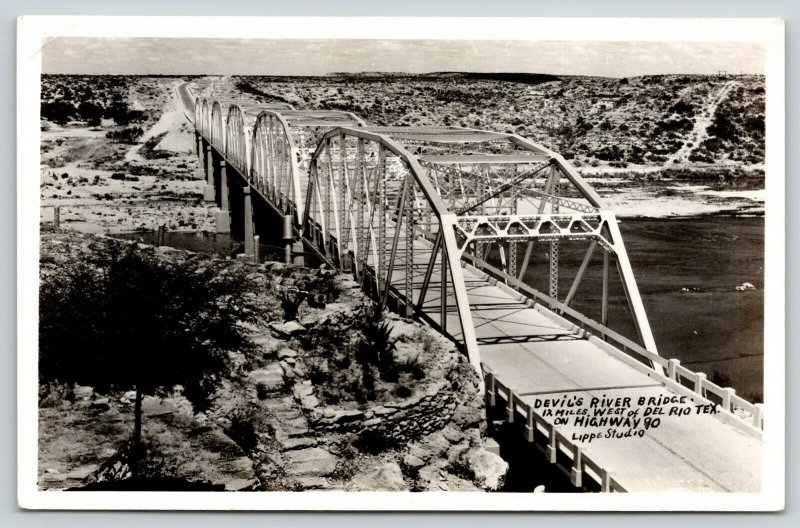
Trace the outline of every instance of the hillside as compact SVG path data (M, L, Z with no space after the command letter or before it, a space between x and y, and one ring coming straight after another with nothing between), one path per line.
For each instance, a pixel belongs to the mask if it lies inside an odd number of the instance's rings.
M496 79L487 74L442 74L391 76L335 75L323 77L236 77L214 82L210 95L230 98L243 89L264 101L279 97L299 108L322 108L352 111L371 123L382 125L453 125L517 133L559 151L577 166L606 166L616 168L665 168L704 167L711 164L750 169L760 168L764 160L764 128L765 94L763 76L743 76L721 79L714 76L678 75L652 76L623 79L580 77L518 79L512 74Z
M764 78L760 77L659 76L624 79L507 74L503 81L481 74L446 72L421 75L337 74L321 77L178 77L46 75L42 78L41 162L40 181L43 221L52 219L54 205L61 205L61 221L78 230L109 232L155 229L164 224L169 230L213 230L213 208L201 201L197 179L203 177L194 150L193 132L174 87L188 81L195 95L272 102L288 102L299 108L326 108L351 110L371 124L452 125L515 132L561 152L589 181L618 215L659 217L704 214L763 214L764 178Z

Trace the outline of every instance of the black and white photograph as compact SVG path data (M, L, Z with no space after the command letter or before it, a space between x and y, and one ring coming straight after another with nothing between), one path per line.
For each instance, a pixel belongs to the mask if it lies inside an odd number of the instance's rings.
M19 495L23 508L131 509L776 510L784 500L784 308L783 23L776 19L292 19L26 17L19 21L18 208L19 244Z

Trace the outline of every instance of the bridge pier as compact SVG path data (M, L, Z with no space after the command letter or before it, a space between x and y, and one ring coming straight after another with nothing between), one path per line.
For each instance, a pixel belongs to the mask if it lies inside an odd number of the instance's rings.
M254 224L253 221L253 215L252 202L249 185L243 187L244 238L245 256L255 256Z
M282 220L282 239L284 243L285 253L284 261L287 265L292 263L293 257L293 251L294 233L292 228L293 226L293 215L283 215Z
M196 180L206 180L205 171L205 158L204 153L203 140L201 135L196 133L195 135L196 139L196 154L198 159L198 163L199 167L195 169L193 173Z
M214 157L213 150L210 144L206 146L206 184L203 191L204 201L209 202L215 201L214 174Z
M216 228L216 233L226 234L231 232L231 218L229 204L229 193L226 162L221 159L219 163L220 177L220 208L215 212Z

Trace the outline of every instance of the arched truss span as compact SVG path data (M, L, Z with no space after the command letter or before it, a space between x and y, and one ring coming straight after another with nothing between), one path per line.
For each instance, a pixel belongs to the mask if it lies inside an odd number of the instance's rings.
M220 152L225 153L225 148L226 135L225 128L225 117L223 114L223 108L219 101L214 101L212 107L211 113L210 134L210 140L213 146Z
M197 131L200 131L202 127L201 121L202 119L202 100L199 98L195 98L194 111L194 116L193 123Z
M200 131L202 136L209 139L210 123L210 112L209 101L206 99L202 99L201 110Z
M349 112L296 110L262 110L255 121L252 134L251 175L253 185L285 214L293 215L297 226L300 226L308 182L308 169L310 158L323 134L334 127L348 126L352 127L363 126L363 121Z
M226 149L225 151L227 162L234 167L239 170L241 174L250 175L249 159L250 161L250 132L245 123L245 112L239 104L234 104L229 107L226 123Z
M474 367L480 372L480 357L461 263L463 259L480 271L494 269L494 277L512 283L523 276L531 262L535 244L548 244L550 292L540 295L564 314L576 293L584 272L598 246L604 251L604 278L608 273L609 256L615 260L642 345L653 354L657 351L614 214L605 208L599 196L560 155L516 135L453 127L336 128L323 135L311 159L303 229L304 238L338 268L353 270L358 280L384 302L407 314L415 313L463 343ZM558 294L560 241L582 241L589 246L581 267L566 297ZM502 270L495 269L486 260L499 253ZM604 288L602 324L606 324L608 294ZM455 298L457 321L447 304Z
M253 130L252 171L252 184L285 214L293 214L297 220L297 209L302 202L300 193L298 159L299 153L287 124L280 113L272 111L261 111L257 118Z

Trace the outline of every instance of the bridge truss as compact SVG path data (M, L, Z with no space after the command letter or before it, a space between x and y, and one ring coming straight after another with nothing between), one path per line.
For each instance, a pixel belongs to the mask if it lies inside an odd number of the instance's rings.
M302 236L336 267L349 270L379 301L409 317L419 316L462 342L474 366L479 369L480 359L462 267L466 262L485 271L491 251L499 252L502 268L494 273L503 282L525 276L536 243L548 246L549 291L546 296L567 306L572 300L598 246L604 253L603 325L607 324L609 261L615 260L643 348L656 355L656 347L614 214L603 207L600 198L560 155L515 135L452 127L365 127L360 129L339 128L324 134L311 160ZM585 259L566 297L559 296L559 242L565 240L587 242ZM454 295L459 327L447 329L450 295ZM431 290L436 290L439 307L432 306Z
M333 266L350 271L378 301L408 317L421 317L463 345L474 367L480 372L480 356L462 267L471 266L516 289L533 263L536 246L547 248L548 292L538 292L554 306L569 307L596 250L603 251L603 288L600 326L608 325L609 271L612 260L618 270L641 347L650 356L658 353L615 216L603 204L600 197L560 155L517 135L457 127L369 127L349 111L297 110L285 103L266 105L244 100L195 100L195 122L199 140L205 142L210 175L221 162L237 172L281 214L291 216L295 232L309 248ZM566 296L559 289L559 244L564 241L584 241L587 246L583 262ZM499 255L500 269L489 264L490 255Z

